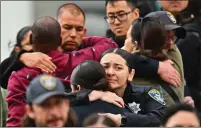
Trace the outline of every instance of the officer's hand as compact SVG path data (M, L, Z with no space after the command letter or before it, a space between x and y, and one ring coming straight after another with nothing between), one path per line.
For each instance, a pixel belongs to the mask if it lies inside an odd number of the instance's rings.
M41 69L43 72L47 73L51 73L55 72L56 66L51 62L51 58L47 55L39 52L35 52L33 53L25 53L20 56L20 61L26 65L28 67L33 67Z
M137 45L137 41L134 42L136 43L132 43L130 40L126 39L124 45L121 49L125 50L130 53L134 50L136 49Z
M176 69L172 66L173 62L170 60L165 60L167 61L159 62L159 64L158 73L163 80L172 85L176 87L180 87L181 85L181 79L180 75Z
M122 98L118 96L114 93L107 91L105 92L103 92L101 99L102 100L115 105L119 107L124 108L124 102Z
M100 113L97 115L102 115L107 117L111 119L116 123L117 127L119 127L121 123L121 115L120 114L114 115L116 114L106 113Z
M193 97L187 96L185 97L184 98L184 103L191 105L192 107L196 106L194 104L194 100L191 98Z

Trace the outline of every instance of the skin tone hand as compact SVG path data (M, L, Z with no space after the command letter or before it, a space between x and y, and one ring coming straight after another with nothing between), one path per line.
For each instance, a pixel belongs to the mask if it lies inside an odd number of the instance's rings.
M91 101L95 101L100 99L101 100L115 105L121 108L124 108L124 102L122 98L118 96L114 93L108 91L104 92L100 91L95 91L95 90L91 92L88 96L89 96L89 100Z
M187 96L185 97L184 98L184 103L191 105L192 107L196 106L194 104L194 100L191 98L193 97Z
M116 114L106 113L100 113L97 115L102 115L107 117L113 120L117 125L119 127L121 123L121 115L120 114L114 115Z
M20 61L28 67L33 67L41 69L43 72L47 73L51 73L55 72L56 66L52 63L51 59L52 58L47 55L39 52L35 52L33 53L25 53L20 56Z
M172 66L173 62L170 60L165 60L167 61L159 62L159 64L158 73L163 80L172 85L175 87L180 87L181 85L182 84L180 75L176 69Z
M134 51L135 49L136 51L136 47L137 41L135 41L135 44L130 42L131 41L125 41L124 45L121 49L125 50L130 53Z

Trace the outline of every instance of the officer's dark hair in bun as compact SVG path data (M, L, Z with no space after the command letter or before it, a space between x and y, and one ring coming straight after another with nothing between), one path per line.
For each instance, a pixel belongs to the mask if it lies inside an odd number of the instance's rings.
M126 61L129 68L129 72L133 69L134 69L135 66L134 63L135 60L133 59L131 54L124 50L117 48L116 49L112 48L113 49L110 49L106 51L103 53L101 58L105 56L105 55L109 53L113 53L119 55Z
M92 60L88 60L78 65L73 71L71 77L71 84L75 86L80 85L82 89L83 88L85 89L100 90L106 90L108 87L108 83L107 81L105 69L103 67L99 62Z

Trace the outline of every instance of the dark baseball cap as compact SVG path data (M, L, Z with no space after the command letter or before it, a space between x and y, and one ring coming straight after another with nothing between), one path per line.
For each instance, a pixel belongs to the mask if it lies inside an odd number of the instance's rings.
M61 96L65 98L68 98L69 96L65 91L63 83L57 78L49 75L41 75L33 79L30 83L27 88L26 95L26 102L29 104L40 104L49 98L53 96Z
M175 18L172 13L171 13L167 11L154 11L156 12L152 12L146 15L145 18L148 17L158 18L165 26L165 29L169 31L170 30L175 30L176 32L176 34L177 38L185 38L186 36L186 30L182 27L178 25L177 26L177 22Z

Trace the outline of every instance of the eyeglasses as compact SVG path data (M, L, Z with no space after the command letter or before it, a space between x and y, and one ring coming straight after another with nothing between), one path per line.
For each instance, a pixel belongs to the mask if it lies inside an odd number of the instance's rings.
M132 12L133 12L134 9L128 12L118 14L110 16L105 16L104 19L107 20L108 23L110 24L114 23L114 22L116 18L121 22L125 21L126 19L127 21L128 15L129 14Z

